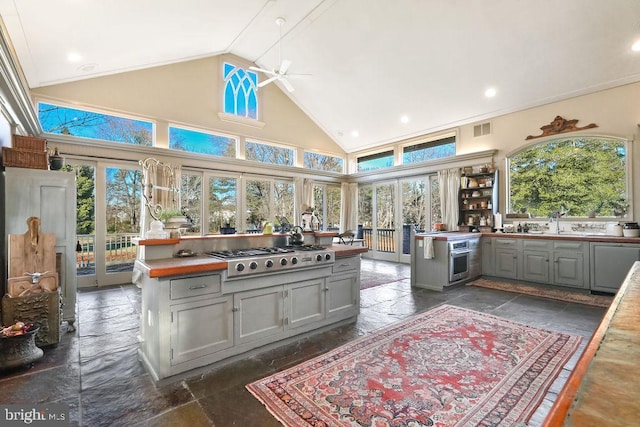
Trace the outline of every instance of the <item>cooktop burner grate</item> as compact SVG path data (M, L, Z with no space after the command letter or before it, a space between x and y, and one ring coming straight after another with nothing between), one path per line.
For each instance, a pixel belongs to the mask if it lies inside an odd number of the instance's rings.
M264 247L260 248L256 248L242 249L230 250L216 251L206 252L207 255L214 256L227 259L238 258L243 258L257 256L272 255L295 252L293 248L271 247Z

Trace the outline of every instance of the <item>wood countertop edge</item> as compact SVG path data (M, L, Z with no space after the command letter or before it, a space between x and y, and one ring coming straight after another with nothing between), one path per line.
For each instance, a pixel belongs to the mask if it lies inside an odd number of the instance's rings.
M196 273L221 271L226 270L228 265L226 261L220 261L209 258L188 258L170 258L147 261L143 260L136 260L136 265L147 274L150 278L159 278ZM344 245L330 245L326 248L333 250L338 258L343 257L352 256L367 252L369 248Z
M562 389L558 395L553 405L542 426L543 427L559 427L565 425L566 418L579 390L582 380L585 375L603 340L625 294L632 283L630 278L634 271L640 268L640 262L636 262L626 278L600 323L584 350Z
M456 240L473 237L490 237L505 238L538 239L547 240L570 241L604 242L611 243L640 243L640 238L634 237L602 236L583 236L567 234L562 234L558 235L552 234L511 233L486 233L452 232L444 234L416 234L416 240L424 240L425 237L431 237L435 240L445 241L450 240Z

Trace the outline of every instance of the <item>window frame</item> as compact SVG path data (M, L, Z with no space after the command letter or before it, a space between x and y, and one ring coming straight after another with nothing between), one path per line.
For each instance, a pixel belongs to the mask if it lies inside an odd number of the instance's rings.
M307 169L306 162L306 156L308 152L311 155L317 155L334 158L335 159L340 159L342 162L342 166L341 171L332 171L324 169L307 168L310 170L326 172L333 173L346 174L347 162L345 156L337 155L330 153L313 150L302 149L302 167Z
M356 173L362 173L378 171L383 171L388 170L396 166L396 151L394 147L388 148L388 147L383 149L372 152L367 153L359 154L355 157L355 165ZM392 165L378 168L364 170L360 170L359 166L360 162L360 159L370 157L374 160L388 157L388 153L391 153Z
M298 148L284 144L271 142L267 142L263 140L252 138L243 138L242 141L242 147L241 147L244 159L244 160L255 163L276 166L295 167L298 150ZM266 162L259 160L247 159L247 152L246 148L249 143L291 150L291 157L292 159L291 164L283 164Z
M220 66L220 93L221 97L220 99L221 105L220 114L227 119L231 121L244 122L250 123L251 122L260 123L261 115L261 107L260 109L261 100L260 91L258 86L259 82L259 77L258 73L252 70L249 70L250 65L242 63L238 61L222 60ZM246 73L255 75L256 77L254 90L256 102L256 117L242 116L235 113L226 112L226 96L227 80L225 77L225 65L229 65L236 69L241 69Z
M82 105L74 105L54 100L50 100L45 98L35 98L36 113L40 126L42 126L40 119L40 105L44 104L67 109L107 116L128 120L147 123L151 125L151 145L134 144L127 142L96 138L77 135L69 135L61 133L53 133L42 129L44 134L57 136L77 138L82 141L96 141L100 143L120 144L121 146L138 147L157 147L157 141L156 137L157 133L157 121L139 116L130 115L105 109L93 108Z
M220 133L216 132L183 125L179 125L174 123L168 123L167 128L167 144L169 149L176 152L182 152L210 156L214 158L220 158L235 159L239 158L240 140L242 139L237 135L232 135L221 132ZM234 140L235 148L235 155L232 157L222 156L194 151L182 150L171 147L171 130L172 128L218 137L222 137L232 139Z
M453 157L457 155L457 145L458 141L457 134L453 132L430 137L428 138L422 138L403 144L399 148L399 157L403 165L405 164L409 165ZM445 141L453 138L454 150L453 155L424 160L413 162L406 162L404 158L407 148L411 147L426 146L436 147L442 145L447 145L451 143Z
M616 140L623 143L625 147L625 176L626 200L629 205L626 214L623 218L634 219L633 202L633 196L634 192L632 170L632 145L632 141L627 138L605 135L579 134L572 134L570 135L555 135L545 138L538 139L530 143L520 147L506 154L504 159L505 169L505 211L510 214L511 200L511 157L530 149L536 146L555 142L561 140L587 138L594 138ZM610 221L613 219L620 219L620 217L599 215L594 218L586 216L575 216L569 215L563 218L579 219L591 221ZM544 217L533 217L540 219Z

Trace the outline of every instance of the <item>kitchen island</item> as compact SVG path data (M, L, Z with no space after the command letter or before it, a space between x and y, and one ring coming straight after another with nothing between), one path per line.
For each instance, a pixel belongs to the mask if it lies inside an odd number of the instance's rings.
M200 371L272 348L307 335L355 321L359 312L360 255L366 248L341 245L324 245L322 249L312 250L298 248L282 254L254 258L261 263L271 262L273 270L252 273L253 258L240 262L235 259L226 260L201 254L191 257L172 257L136 260L133 279L142 289L139 359L155 381L174 381L179 374L194 375ZM145 253L160 256L190 247L227 248L230 244L228 239L199 238L194 240L182 239L159 248L162 244L140 240L138 244L147 247ZM246 248L278 241L279 236L236 236L232 244Z

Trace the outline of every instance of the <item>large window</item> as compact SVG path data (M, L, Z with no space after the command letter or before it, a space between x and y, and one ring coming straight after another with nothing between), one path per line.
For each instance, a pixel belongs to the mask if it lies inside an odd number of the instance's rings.
M337 172L343 174L344 166L344 162L343 158L333 156L310 152L304 151L304 167L308 169Z
M338 231L340 227L341 187L334 185L328 185L316 184L313 188L313 201L316 214L320 222L320 229L327 231Z
M238 226L237 221L237 178L209 176L208 181L208 225L207 230L208 234L218 234L222 232L222 229L236 228Z
M421 162L441 158L455 156L456 150L456 140L455 136L448 137L426 142L416 144L403 147L403 163L406 164Z
M548 217L557 212L565 212L569 216L585 217L590 216L623 216L628 209L626 168L627 156L626 141L614 138L596 137L572 137L552 140L525 149L509 158L509 211L513 213L528 213L535 217Z
M251 71L246 70L228 63L224 63L223 67L224 89L223 95L224 97L224 112L241 117L257 120L258 116L257 79L257 74Z
M362 156L357 158L357 171L361 172L380 169L393 167L394 163L394 155L393 150L383 152L364 156Z
M196 131L178 127L169 126L169 147L173 149L197 153L234 158L236 157L236 138L204 132Z
M202 223L201 219L202 199L202 175L198 173L194 173L182 172L181 177L181 190L180 194L181 200L181 210L190 223L190 227L186 229L186 234L195 235L200 235Z
M282 165L293 166L295 154L293 149L284 147L249 141L245 141L245 156L246 160L250 160L273 164Z
M45 132L56 134L72 135L78 137L105 140L115 142L148 146L152 146L153 136L153 123L145 121L105 114L44 103L38 103L38 113L41 126Z
M261 231L263 226L266 221L279 223L276 217L285 217L289 223L295 223L293 216L294 192L294 186L292 182L269 180L271 179L247 179L245 182L245 202L247 210L246 221L245 227L248 232L257 231Z

